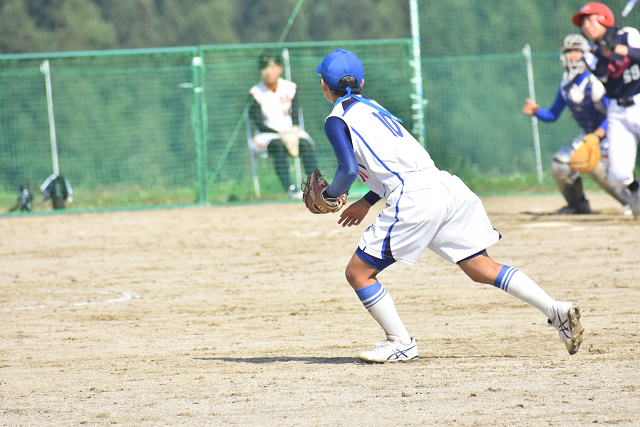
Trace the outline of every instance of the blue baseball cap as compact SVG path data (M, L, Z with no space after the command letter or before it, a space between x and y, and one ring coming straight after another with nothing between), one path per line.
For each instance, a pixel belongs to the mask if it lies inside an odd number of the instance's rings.
M325 82L331 89L338 90L344 90L344 88L339 88L338 83L340 79L346 76L352 76L356 78L358 87L362 83L363 75L363 65L357 56L352 52L342 49L336 49L335 51L326 56L320 65L318 66L316 71L320 74Z

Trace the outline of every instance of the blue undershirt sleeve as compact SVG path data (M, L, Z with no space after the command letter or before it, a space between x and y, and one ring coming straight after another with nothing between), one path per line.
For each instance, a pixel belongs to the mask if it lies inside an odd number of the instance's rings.
M338 197L350 188L357 178L359 169L353 149L349 130L346 123L341 119L337 117L328 117L325 123L324 130L328 139L331 144L338 162L338 167L331 184L326 191L330 197Z
M551 122L556 121L559 117L562 111L566 105L566 102L562 96L559 89L556 98L551 108L547 110L545 109L538 109L535 115L537 117L541 120L545 122Z
M366 201L372 206L378 202L381 198L378 194L372 191L370 191L362 198Z

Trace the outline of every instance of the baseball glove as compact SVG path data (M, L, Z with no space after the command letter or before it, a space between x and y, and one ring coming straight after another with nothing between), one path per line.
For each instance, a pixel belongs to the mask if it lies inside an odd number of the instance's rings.
M288 130L280 133L280 137L285 146L292 157L299 157L299 137L300 127L294 125Z
M572 154L570 162L570 168L572 172L587 173L591 173L599 164L601 154L599 145L600 141L600 137L595 132L587 135L575 146L576 148Z
M336 212L340 210L347 201L348 191L336 198L325 197L324 192L330 186L317 168L306 179L302 181L303 197L303 201L310 212L314 214L323 214Z

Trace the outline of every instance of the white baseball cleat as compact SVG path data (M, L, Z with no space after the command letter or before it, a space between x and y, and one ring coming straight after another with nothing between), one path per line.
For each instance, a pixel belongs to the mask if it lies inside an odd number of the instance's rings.
M549 318L548 323L556 328L562 341L566 346L569 354L575 354L578 350L583 339L582 337L584 330L580 322L580 310L577 305L569 302L564 302L556 301L554 305L555 318L552 322Z
M361 352L359 356L360 359L366 362L374 362L379 363L403 361L409 361L420 358L419 357L416 341L413 337L408 344L404 344L395 336L387 335L387 339L375 344L373 350Z

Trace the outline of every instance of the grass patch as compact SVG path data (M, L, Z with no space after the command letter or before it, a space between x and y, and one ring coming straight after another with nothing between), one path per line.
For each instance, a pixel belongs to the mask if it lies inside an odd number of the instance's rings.
M120 186L89 189L83 188L74 188L74 201L66 205L67 210L101 210L163 206L194 205L198 203L198 190L194 188L142 188L138 186ZM523 174L503 175L486 173L482 174L472 167L467 167L455 173L477 194L482 197L545 194L559 194L554 181L549 172L544 174L542 184L538 183L537 174ZM209 204L220 204L257 201L252 180L248 179L244 182L218 182L210 186L207 200ZM273 175L260 179L261 201L270 201L289 200L277 177ZM19 190L0 188L0 214L4 213L17 204ZM42 201L40 193L37 189L34 193L33 212L53 211L51 200ZM355 201L369 191L360 181L356 181L350 191L350 200ZM583 182L586 191L601 191L598 185L589 177L585 175ZM640 171L636 170L637 176L640 176Z

